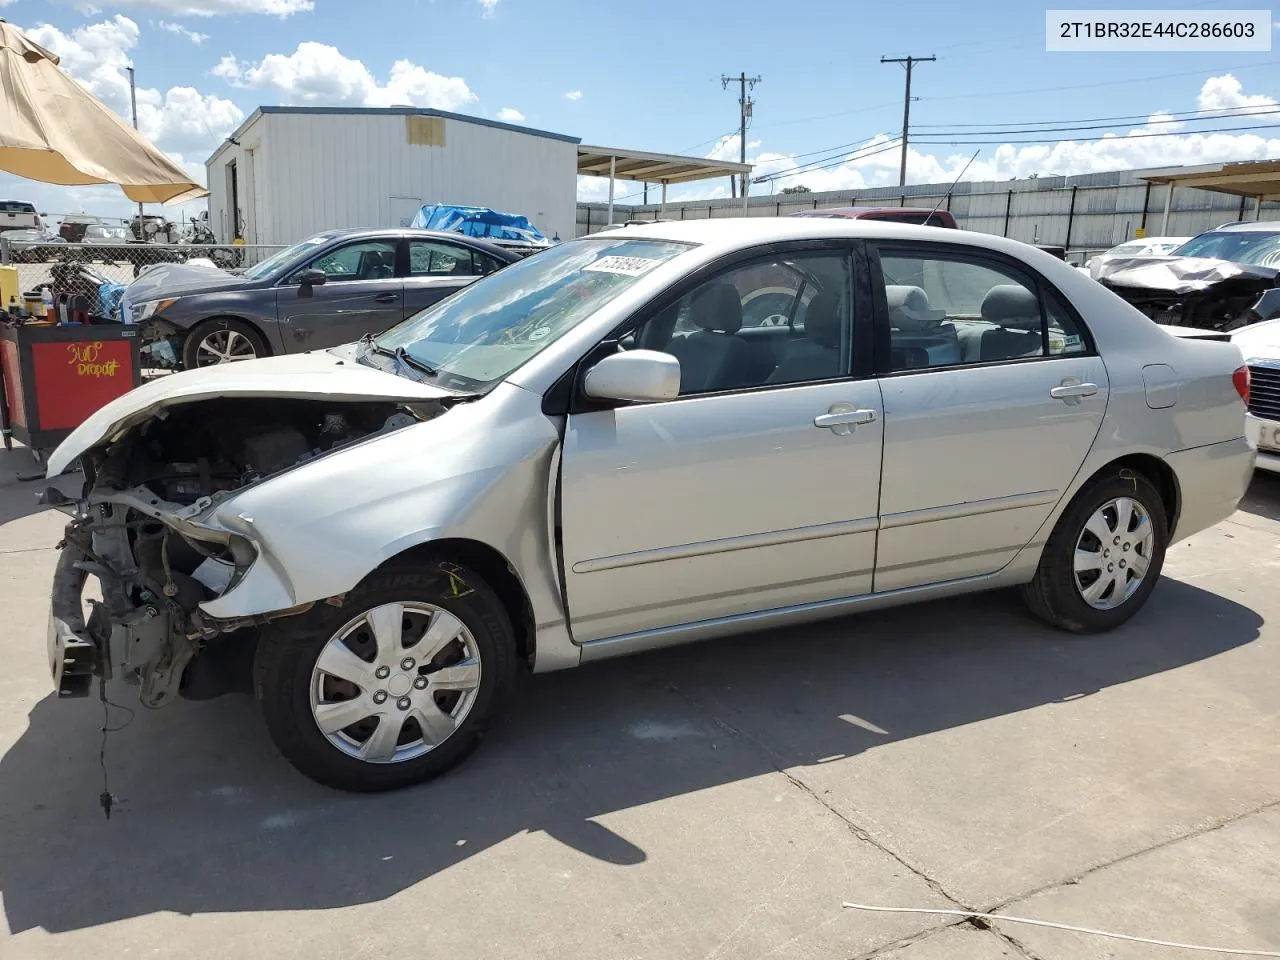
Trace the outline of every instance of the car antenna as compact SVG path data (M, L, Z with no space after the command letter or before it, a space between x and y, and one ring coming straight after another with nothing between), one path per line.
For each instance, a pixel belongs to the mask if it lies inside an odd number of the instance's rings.
M928 215L925 219L925 225L927 225L929 220L938 209L944 200L949 199L954 188L964 174L977 156L980 151L979 147L974 153L961 171L944 196L940 198Z

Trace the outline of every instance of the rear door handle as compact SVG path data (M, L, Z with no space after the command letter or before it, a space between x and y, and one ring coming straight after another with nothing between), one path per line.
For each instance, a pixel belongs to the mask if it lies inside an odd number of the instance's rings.
M813 423L815 427L829 429L839 435L847 435L857 426L874 422L877 417L876 411L871 409L854 409L848 404L836 404L826 413L815 416Z
M391 303L396 301L400 298L398 294L390 293L385 293L375 296L374 301L380 303Z
M1074 398L1088 397L1096 394L1099 389L1098 385L1091 383L1068 382L1050 389L1050 396L1055 399L1064 400Z

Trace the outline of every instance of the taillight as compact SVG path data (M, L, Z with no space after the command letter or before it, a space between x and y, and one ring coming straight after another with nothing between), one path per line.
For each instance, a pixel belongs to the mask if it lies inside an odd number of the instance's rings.
M1233 385L1243 401L1247 406L1249 400L1250 390L1250 376L1248 366L1242 366L1235 370L1232 376Z

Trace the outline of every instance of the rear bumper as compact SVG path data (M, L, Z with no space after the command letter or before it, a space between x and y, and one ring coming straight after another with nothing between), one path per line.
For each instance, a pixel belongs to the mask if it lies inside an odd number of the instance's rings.
M1243 436L1232 440L1172 453L1165 458L1177 476L1181 503L1180 514L1170 542L1184 539L1227 518L1235 511L1249 484L1255 464L1256 445Z
M1249 414L1246 419L1246 436L1251 444L1257 448L1256 468L1273 472L1280 473L1280 422L1262 419Z

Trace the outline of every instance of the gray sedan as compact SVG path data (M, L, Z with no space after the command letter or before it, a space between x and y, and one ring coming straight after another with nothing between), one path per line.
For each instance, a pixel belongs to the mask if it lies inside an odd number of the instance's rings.
M518 259L517 255L487 242L452 233L406 230L333 230L309 238L235 274L214 268L183 264L164 264L150 268L126 289L121 308L124 321L143 325L143 338L154 358L187 369L339 345L386 329L476 280Z
M1176 338L1068 264L1025 244L977 233L851 220L755 218L645 224L566 242L489 276L366 343L189 372L148 383L95 412L48 459L51 476L81 459L89 488L72 513L54 586L48 649L58 690L86 694L94 676L136 677L145 706L218 692L237 657L256 658L253 689L280 752L315 780L347 789L384 790L438 775L472 751L522 668L544 672L689 641L992 588L1019 587L1035 615L1074 634L1114 629L1150 599L1168 546L1230 515L1246 488L1257 452L1244 433L1249 372L1235 343ZM100 579L103 600L86 623L80 596L87 569Z

